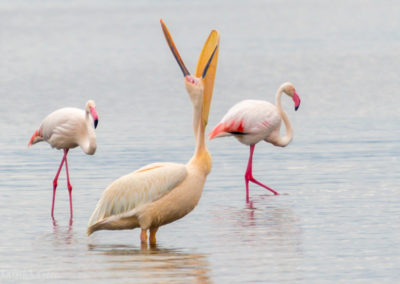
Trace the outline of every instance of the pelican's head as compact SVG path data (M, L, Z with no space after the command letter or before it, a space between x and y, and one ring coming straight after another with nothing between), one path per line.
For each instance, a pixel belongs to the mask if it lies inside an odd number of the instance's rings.
M296 112L300 105L300 103L301 101L299 96L297 93L293 84L289 82L285 82L287 83L282 84L280 88L283 92L293 99L294 104Z
M185 79L185 85L186 89L190 96L192 102L194 106L198 106L202 104L204 91L204 86L201 78L197 78L191 75L186 75L184 81Z
M85 109L86 111L86 113L90 113L93 119L94 123L94 128L96 128L98 124L98 116L95 103L93 100L88 100L90 101L87 101Z

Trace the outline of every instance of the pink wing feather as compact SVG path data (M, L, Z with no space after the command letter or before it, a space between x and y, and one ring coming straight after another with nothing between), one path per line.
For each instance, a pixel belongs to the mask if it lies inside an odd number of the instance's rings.
M223 118L209 134L209 139L220 137L233 135L238 136L254 136L255 141L266 137L275 129L280 126L280 116L275 106L269 103L269 102L253 100L246 100L238 103L229 110Z

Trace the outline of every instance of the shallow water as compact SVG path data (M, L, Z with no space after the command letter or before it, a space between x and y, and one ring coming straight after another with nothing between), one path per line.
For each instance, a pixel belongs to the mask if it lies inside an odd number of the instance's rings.
M400 64L400 5L395 1L311 1L247 1L243 2L121 1L0 1L1 34L0 95L0 213L2 218L0 240L0 282L39 282L61 280L143 283L157 283L342 282L394 283L400 280L399 169L400 129L398 68ZM102 191L115 179L148 163L159 161L186 162L191 156L194 144L191 127L192 110L181 76L162 35L159 23L161 16L165 20L189 69L193 70L203 43L212 27L221 31L221 43L217 76L208 129L215 125L231 105L244 98L273 100L275 91L283 81L292 81L303 101L299 111L294 113L290 100L283 101L293 125L296 136L289 146L281 149L264 143L256 146L254 161L254 176L280 192L280 196L272 196L262 188L251 185L250 191L253 208L246 206L244 176L249 149L229 138L207 142L213 157L213 169L208 178L199 205L188 216L159 230L157 248L140 248L139 231L99 232L90 237L85 234L87 222ZM64 106L83 107L88 98L96 100L100 121L97 129L98 149L95 156L85 156L80 149L70 150L69 160L74 206L74 223L69 225L69 204L64 171L60 176L55 208L56 224L50 218L52 180L63 154L42 143L27 149L30 136L49 112Z

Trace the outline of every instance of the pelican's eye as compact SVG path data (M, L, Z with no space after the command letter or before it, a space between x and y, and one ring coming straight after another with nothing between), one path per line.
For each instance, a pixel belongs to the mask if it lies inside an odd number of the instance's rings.
M198 84L200 81L200 79L192 76L186 76L185 78L187 82L194 85L198 85Z

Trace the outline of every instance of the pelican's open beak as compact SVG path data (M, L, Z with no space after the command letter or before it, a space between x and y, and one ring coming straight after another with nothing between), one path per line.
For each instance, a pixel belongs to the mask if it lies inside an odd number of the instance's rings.
M202 82L204 87L203 103L202 118L204 128L207 125L214 84L216 70L218 58L219 44L219 34L216 30L212 30L205 44L204 45L198 60L195 75L198 78L202 78ZM190 73L184 64L175 45L167 27L161 18L160 21L164 35L171 50L175 58L183 73L184 77L190 76Z
M205 44L204 45L198 60L196 69L195 76L202 79L204 88L203 103L202 118L204 128L208 122L209 111L212 98L215 77L218 59L219 43L219 39L220 37L218 31L212 30Z
M177 62L183 73L184 77L185 77L191 74L189 72L180 56L178 51L175 45L167 27L162 19L160 19L160 21L164 35L169 46Z
M94 121L94 126L95 130L98 124L98 115L96 109L97 108L91 107L90 110L90 112Z
M299 96L296 91L294 91L293 98L294 103L295 107L295 111L297 111L300 105L300 103L301 101Z

